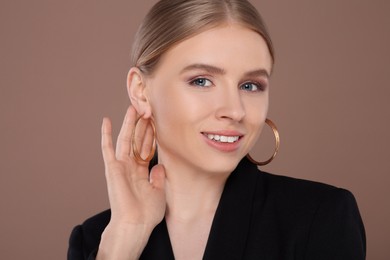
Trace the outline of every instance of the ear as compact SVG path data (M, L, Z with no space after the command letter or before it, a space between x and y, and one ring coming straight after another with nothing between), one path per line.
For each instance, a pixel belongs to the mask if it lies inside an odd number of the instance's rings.
M152 113L151 112L151 108L148 97L146 89L145 79L141 71L137 67L133 67L128 71L127 82L127 87L128 93L131 103L134 107L139 115L140 115L144 118L150 118Z

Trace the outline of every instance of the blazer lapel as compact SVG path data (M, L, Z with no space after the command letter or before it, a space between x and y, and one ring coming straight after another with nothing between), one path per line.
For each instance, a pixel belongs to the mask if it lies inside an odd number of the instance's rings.
M237 167L235 171L231 174L227 181L218 206L213 222L205 251L203 259L243 259L246 244L246 240L249 231L253 201L259 175L260 175L256 165L252 164L245 157Z

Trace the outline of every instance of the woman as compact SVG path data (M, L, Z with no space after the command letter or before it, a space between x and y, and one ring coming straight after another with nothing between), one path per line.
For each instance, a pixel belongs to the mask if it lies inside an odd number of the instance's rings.
M268 107L269 81L274 61L274 52L270 38L262 20L253 6L245 0L161 0L150 11L137 33L132 54L133 65L128 74L128 91L131 102L119 135L115 152L112 141L110 120L105 117L102 127L102 148L111 209L91 218L72 231L67 259L163 259L365 259L365 238L363 225L353 195L345 190L322 184L269 174L259 171L248 154L258 138L266 122L277 132L272 122L266 119ZM157 143L158 163L149 163Z

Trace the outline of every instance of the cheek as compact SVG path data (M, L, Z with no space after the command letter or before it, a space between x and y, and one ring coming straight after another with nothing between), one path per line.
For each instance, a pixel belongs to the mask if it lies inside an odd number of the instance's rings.
M268 111L268 96L266 95L260 99L254 100L250 100L250 102L247 102L246 113L246 121L248 125L248 127L252 133L252 137L255 143L257 139L258 139L264 126Z
M155 117L160 118L166 120L166 122L174 122L176 119L181 121L187 118L187 120L202 112L203 108L209 107L208 99L198 93L193 93L190 87L185 85L186 84L176 82L170 85L161 85L157 87L160 89L157 89L151 93L151 97L150 101L153 113Z
M150 102L153 116L157 125L160 129L165 131L166 128L170 129L179 125L183 123L183 120L187 114L186 109L188 110L188 107L186 106L186 102L177 90L175 86L160 85L155 87L157 88L151 93L151 97Z
M258 98L248 99L245 101L246 107L246 114L247 120L251 122L251 124L259 126L259 125L263 125L267 116L269 103L268 95L267 94Z

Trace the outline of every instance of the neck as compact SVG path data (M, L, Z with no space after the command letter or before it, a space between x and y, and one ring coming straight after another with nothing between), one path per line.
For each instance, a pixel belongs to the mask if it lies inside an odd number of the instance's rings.
M161 162L164 165L166 173L166 183L165 185L167 205L166 218L177 221L186 222L190 222L199 217L205 214L210 214L214 215L220 199L226 180L230 173L215 173L203 172L198 169L191 168L184 165L172 164L165 160Z
M214 214L220 199L226 178L224 180L204 179L198 178L190 180L183 178L185 176L181 176L177 179L174 173L171 174L167 173L166 188L167 211L166 216L168 218L173 218L176 220L186 222L198 217L203 214Z

